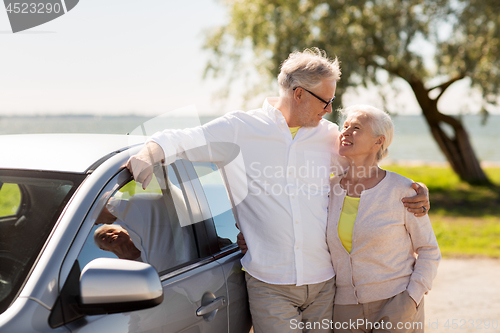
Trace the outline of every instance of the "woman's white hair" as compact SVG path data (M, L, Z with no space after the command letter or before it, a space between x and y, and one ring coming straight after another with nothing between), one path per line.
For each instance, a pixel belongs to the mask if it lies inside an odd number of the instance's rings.
M103 232L110 230L123 229L121 230L127 231L121 225L113 224L106 224L102 225L95 230L93 237L95 244L100 248L102 248L101 244L101 240L99 239L99 235Z
M312 90L321 84L323 80L340 80L341 72L338 59L336 58L332 60L326 56L326 52L315 47L310 49L306 49L302 52L296 51L290 54L288 58L282 63L280 73L278 76L278 83L281 96L299 86L306 89Z
M354 105L346 108L342 111L342 115L347 119L352 114L357 113L361 113L368 116L372 130L374 136L378 137L380 136L384 136L385 140L377 153L377 161L380 161L388 155L388 148L393 140L394 130L394 126L392 121L389 115L385 112L372 106L366 105Z

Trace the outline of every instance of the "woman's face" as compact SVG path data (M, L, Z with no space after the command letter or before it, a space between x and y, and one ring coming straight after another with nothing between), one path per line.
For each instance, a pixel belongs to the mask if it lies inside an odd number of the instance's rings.
M340 140L339 155L350 158L359 157L367 157L377 153L380 148L382 137L375 137L372 130L370 118L362 112L354 112L349 115L344 124L340 134Z

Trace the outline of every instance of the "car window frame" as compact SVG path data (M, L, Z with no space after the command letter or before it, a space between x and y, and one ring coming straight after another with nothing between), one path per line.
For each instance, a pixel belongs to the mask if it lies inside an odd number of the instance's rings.
M200 203L200 207L203 211L204 216L208 217L204 221L205 226L211 243L210 246L212 253L215 257L217 259L221 258L239 251L239 246L235 243L221 249L219 246L217 233L214 220L213 219L207 197L197 173L192 162L184 160L181 161L186 169L191 182L196 190L197 196ZM239 224L238 217L232 196L228 188L228 182L227 177L223 169L217 166L217 170L221 176L225 187L228 192L228 196L235 221Z
M210 232L211 241L215 250L213 257L221 266L224 271L226 279L227 294L229 298L228 313L228 321L229 331L233 331L235 326L242 328L242 325L246 325L245 329L249 329L252 325L250 312L248 302L248 296L245 281L245 273L242 269L241 262L243 256L236 242L220 249L214 220L212 216L208 200L204 189L194 166L192 162L182 160L187 170L194 187L198 190L197 193L201 206L210 217L204 222ZM217 165L217 170L220 174L225 188L227 192L232 211L235 221L239 224L238 214L234 202L225 170ZM242 285L243 288L237 287ZM238 318L235 322L234 318Z

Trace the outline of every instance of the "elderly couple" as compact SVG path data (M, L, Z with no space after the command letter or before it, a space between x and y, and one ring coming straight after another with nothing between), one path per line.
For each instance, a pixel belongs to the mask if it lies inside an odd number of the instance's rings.
M292 53L283 63L278 78L280 97L276 99L267 98L260 109L244 112L232 112L200 127L183 130L167 130L155 134L138 154L131 157L127 164L135 179L146 187L152 176L152 165L161 162L168 164L180 157L197 161L201 159L217 163L225 152L218 148L203 157L185 152L198 143L221 143L229 143L238 146L244 173L228 172L229 184L246 184L249 193L237 206L240 228L246 239L247 251L241 261L245 270L251 312L255 333L289 332L372 331L423 331L423 296L431 287L440 258L440 252L426 212L429 206L426 190L405 177L379 168L378 163L386 154L393 137L393 126L388 114L370 106L353 106L345 110L346 120L340 133L337 125L323 119L324 114L331 113L337 82L340 78L339 62L328 59L323 52L316 49ZM347 163L330 181L333 165L337 165L341 159Z

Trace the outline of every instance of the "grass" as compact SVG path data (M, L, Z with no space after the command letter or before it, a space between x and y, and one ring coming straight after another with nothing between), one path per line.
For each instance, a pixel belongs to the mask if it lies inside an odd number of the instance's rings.
M429 214L439 244L444 257L474 257L478 256L500 258L500 167L484 168L494 186L473 186L463 182L453 172L450 167L420 166L409 166L389 165L384 168L401 174L418 182L422 182L428 186L430 192L431 210Z
M500 222L499 218L490 217L472 218L434 216L430 214L431 219L437 239L444 257L485 257L500 258Z

